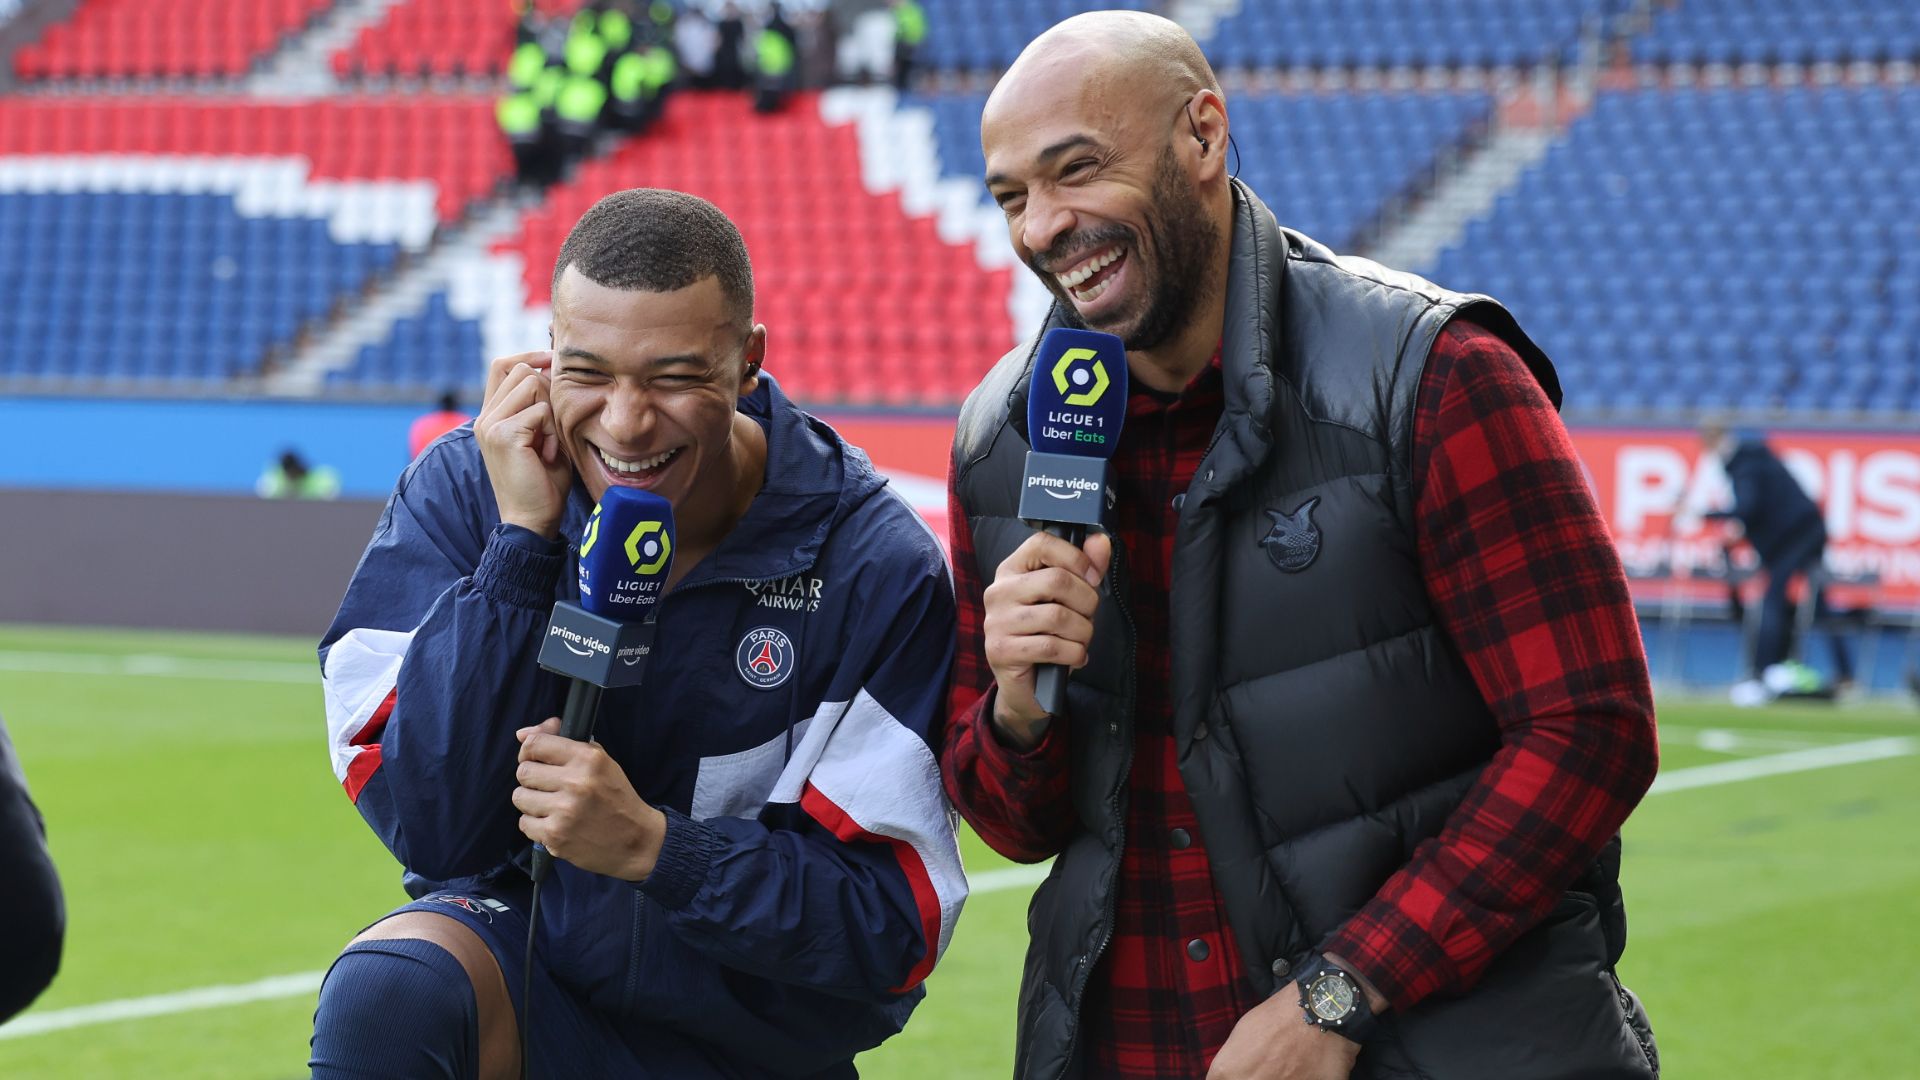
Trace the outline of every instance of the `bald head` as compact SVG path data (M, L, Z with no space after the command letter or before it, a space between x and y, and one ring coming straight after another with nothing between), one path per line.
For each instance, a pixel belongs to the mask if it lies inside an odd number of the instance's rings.
M1170 20L1135 12L1096 12L1067 19L1033 40L999 82L982 113L982 140L988 192L1005 214L1014 252L1057 297L1064 319L1123 337L1133 362L1155 349L1179 356L1165 374L1176 380L1195 352L1216 342L1227 250L1222 239L1231 221L1231 189L1224 162L1227 139L1226 110L1213 72L1192 37Z
M1199 46L1181 25L1159 16L1135 11L1097 11L1074 16L1049 28L1027 46L997 84L987 103L983 121L992 119L998 106L1034 96L1055 98L1116 95L1122 103L1157 111L1204 89L1220 92L1218 80Z

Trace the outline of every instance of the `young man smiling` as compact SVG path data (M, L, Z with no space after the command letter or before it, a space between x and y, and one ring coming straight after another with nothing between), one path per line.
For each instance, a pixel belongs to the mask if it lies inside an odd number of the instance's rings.
M851 1057L900 1029L949 935L966 890L927 732L937 723L954 638L951 585L938 543L858 451L794 407L762 373L768 330L753 323L752 277L741 236L714 206L682 193L617 192L586 212L561 249L554 273L552 351L496 360L474 428L444 437L404 474L321 648L335 769L357 807L404 866L412 902L355 938L323 984L311 1050L314 1076L512 1076L525 1038L534 1075L631 1077L851 1077ZM616 485L655 491L675 506L675 555L646 686L605 692L594 744L556 735L563 683L534 664L552 602L575 595L573 543L599 497ZM525 854L537 840L559 860L544 884L528 1032L515 1023L527 936ZM818 603L767 603L798 592Z
M1654 777L1656 754L1647 672L1620 564L1556 414L1553 367L1499 304L1335 253L1280 225L1252 190L1227 173L1227 103L1200 49L1174 22L1135 12L1100 12L1069 19L1032 42L991 93L981 121L987 187L1005 213L1013 249L1057 296L1048 325L1080 325L1122 337L1133 391L1114 460L1107 533L1078 546L1035 531L1017 515L1033 344L1008 354L966 403L953 447L951 523L962 636L943 762L949 793L988 844L1021 861L1055 860L1032 905L1016 1064L1019 1077L1429 1078L1646 1078L1658 1072L1648 1027L1612 970L1625 944L1616 831ZM1059 716L1036 702L1035 664L1076 668Z

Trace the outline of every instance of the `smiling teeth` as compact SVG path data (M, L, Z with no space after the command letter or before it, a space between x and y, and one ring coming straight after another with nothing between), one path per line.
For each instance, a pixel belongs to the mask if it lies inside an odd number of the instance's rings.
M613 457L604 451L596 448L603 461L611 470L621 473L637 473L655 469L663 465L677 453L677 448L652 457L635 461L629 461Z
M1121 250L1118 246L1085 263L1070 273L1054 275L1065 288L1074 288L1120 257Z
M1070 290L1070 294L1074 297L1076 301L1083 304L1090 303L1100 297L1109 287L1110 281L1101 281L1100 283L1086 290L1074 289Z

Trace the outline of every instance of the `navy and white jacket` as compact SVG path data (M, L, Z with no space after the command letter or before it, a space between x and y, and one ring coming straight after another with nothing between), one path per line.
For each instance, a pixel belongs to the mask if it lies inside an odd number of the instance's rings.
M939 726L956 631L951 579L937 539L865 458L766 381L740 408L768 430L767 481L733 531L663 599L645 686L605 692L595 735L644 798L668 816L658 868L638 886L557 862L543 887L541 952L564 984L631 1031L665 1030L708 1044L735 1075L852 1075L851 1057L897 1031L922 995L920 985L947 944L967 889L930 739ZM411 895L516 874L528 848L511 801L517 750L514 730L559 713L566 684L535 664L553 601L576 596L574 547L502 523L470 425L440 438L401 477L320 648L333 765L350 798L405 868ZM577 484L561 522L562 537L578 537L593 506Z

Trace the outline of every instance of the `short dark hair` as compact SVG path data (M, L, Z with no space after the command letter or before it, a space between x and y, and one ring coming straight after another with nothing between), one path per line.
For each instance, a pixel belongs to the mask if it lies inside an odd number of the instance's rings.
M605 196L584 213L567 236L556 260L552 286L555 293L569 264L594 283L616 289L668 292L688 287L707 277L717 277L732 315L750 324L753 311L753 276L744 240L735 225L712 203L693 195L670 190L641 188L621 191Z

